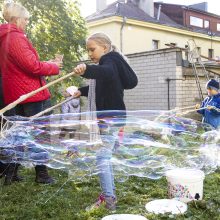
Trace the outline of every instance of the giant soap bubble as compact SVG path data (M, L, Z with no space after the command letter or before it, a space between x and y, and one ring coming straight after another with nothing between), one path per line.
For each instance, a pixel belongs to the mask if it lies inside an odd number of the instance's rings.
M54 115L41 117L34 119L19 117L8 117L1 131L0 148L0 161L6 163L13 162L28 166L39 164L43 164L54 169L59 169L66 170L72 179L80 179L98 174L97 159L100 153L108 153L113 167L116 178L121 181L130 176L146 177L153 179L157 179L164 175L167 170L175 168L195 168L204 170L207 174L213 171L220 165L220 133L207 124L203 124L194 120L185 118L179 117L169 112L149 111L129 111L125 112L117 111L95 112L99 119L87 120L85 116L89 113Z

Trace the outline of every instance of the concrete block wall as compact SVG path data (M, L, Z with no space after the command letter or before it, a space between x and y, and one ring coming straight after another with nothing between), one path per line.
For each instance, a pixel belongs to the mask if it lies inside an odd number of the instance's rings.
M128 110L168 110L168 84L166 80L168 78L172 79L176 77L177 51L172 49L165 49L163 50L150 51L144 53L132 54L128 55L129 63L136 73L138 77L139 81L138 86L134 89L125 91L125 100L126 106ZM176 106L176 82L172 81L170 84L170 107L172 108Z
M170 78L169 99L170 109L174 109L176 107L183 107L195 105L195 104L200 102L198 89L197 88L195 79L192 68L188 68L182 67L182 52L178 49L174 48L172 49L165 49L140 53L132 54L127 55L129 63L136 73L138 77L139 81L138 86L131 90L125 90L125 96L124 98L127 110L168 110L168 84L167 79ZM205 85L207 81L205 77L200 76L200 81L203 92L205 98L206 94ZM83 104L82 111L87 111L87 100L83 98Z
M182 68L182 73L185 79L182 83L181 87L181 91L179 91L179 94L182 93L181 102L182 107L189 106L193 105L197 103L200 103L200 97L194 74L192 68ZM204 99L207 95L206 89L205 86L207 82L207 81L206 77L202 76L202 72L200 71L198 71L199 76L199 80L203 94Z

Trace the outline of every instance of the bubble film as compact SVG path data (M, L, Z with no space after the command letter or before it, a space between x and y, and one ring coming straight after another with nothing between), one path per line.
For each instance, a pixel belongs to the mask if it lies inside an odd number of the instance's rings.
M18 163L28 167L33 165L42 164L54 169L61 169L67 171L72 180L81 179L98 174L100 169L100 158L102 158L102 163L111 163L114 171L114 175L117 181L123 182L130 176L146 177L152 179L157 179L163 176L167 170L175 168L194 168L201 169L207 173L215 171L220 164L220 135L219 131L215 130L210 126L187 118L178 117L170 112L150 111L109 111L105 112L96 112L97 120L86 120L88 113L55 115L47 116L34 119L19 117L9 117L3 128L0 141L0 160L4 163Z

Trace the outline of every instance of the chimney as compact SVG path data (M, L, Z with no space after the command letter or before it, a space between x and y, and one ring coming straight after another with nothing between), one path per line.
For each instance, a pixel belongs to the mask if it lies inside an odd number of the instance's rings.
M96 0L96 10L97 12L101 11L105 9L107 5L107 0Z
M157 18L158 22L160 19L161 11L162 5L160 4L158 9Z
M201 2L201 3L190 5L188 6L191 8L197 9L200 10L207 12L208 12L208 2Z
M154 1L152 0L131 0L131 2L139 7L139 8L152 17L154 17Z

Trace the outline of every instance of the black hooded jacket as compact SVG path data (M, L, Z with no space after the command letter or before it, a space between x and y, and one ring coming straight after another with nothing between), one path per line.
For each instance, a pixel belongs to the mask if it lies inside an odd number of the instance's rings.
M99 62L99 65L87 65L87 69L82 77L89 79L96 79L96 105L97 111L116 110L126 110L125 105L123 100L124 96L124 88L122 80L119 74L124 74L125 71L133 71L128 64L119 53L115 52L111 52L103 56L102 56ZM82 96L88 96L89 86L79 88ZM118 72L123 70L124 72Z

